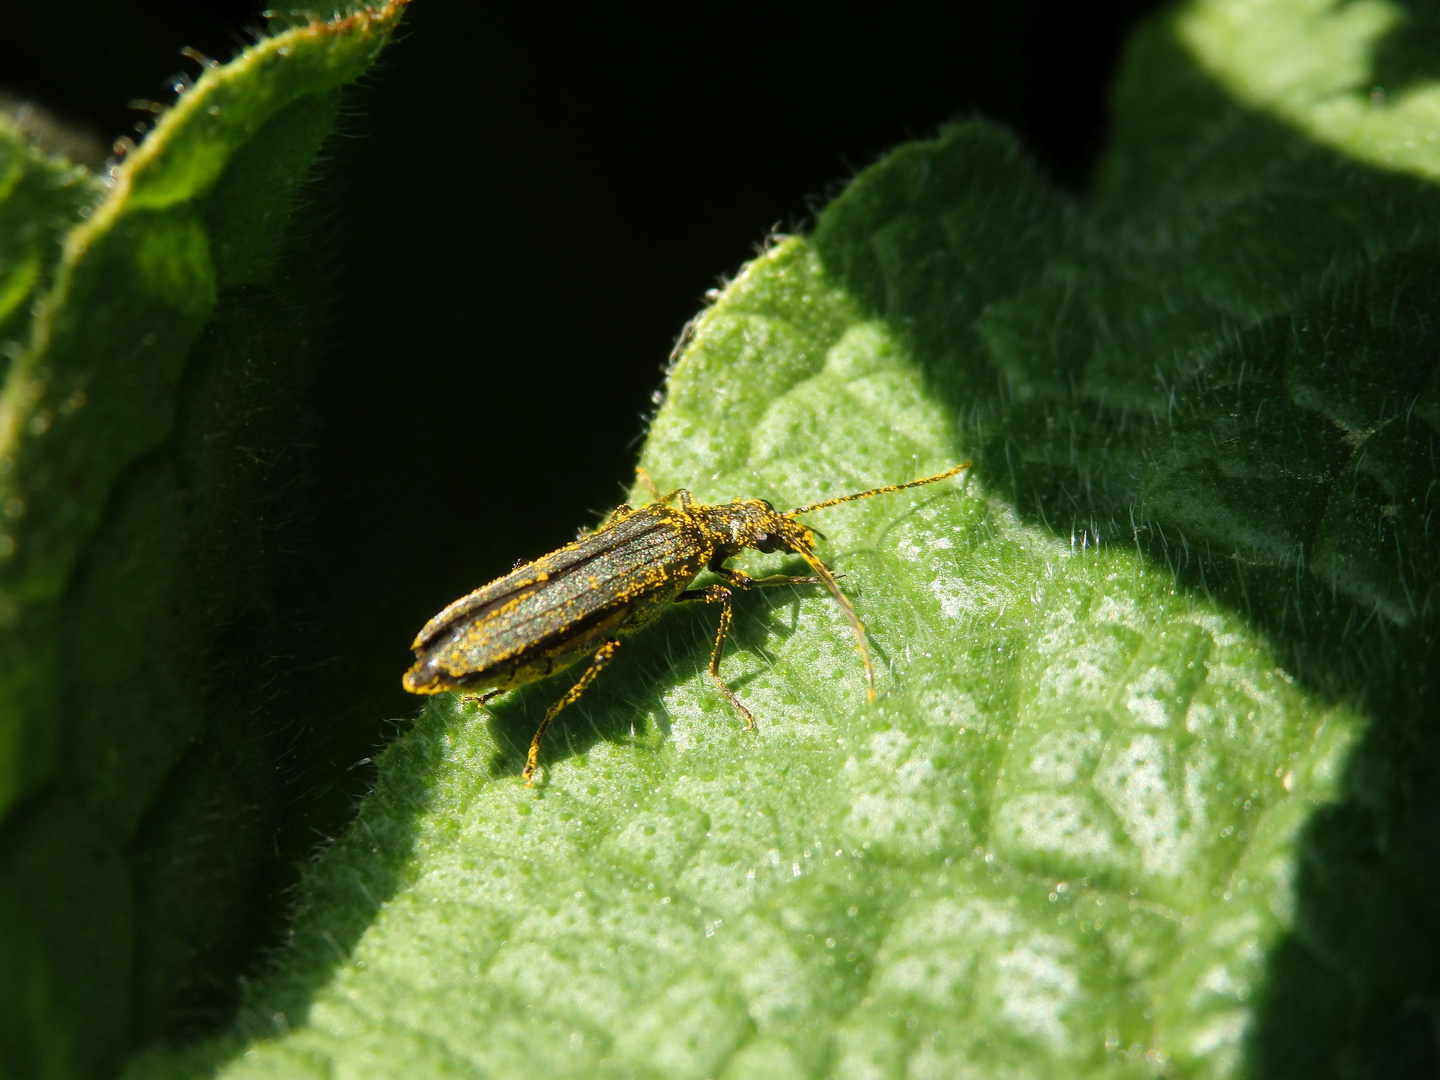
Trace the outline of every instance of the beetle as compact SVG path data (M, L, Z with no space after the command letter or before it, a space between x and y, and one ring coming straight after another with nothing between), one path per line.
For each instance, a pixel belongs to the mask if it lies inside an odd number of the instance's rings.
M782 512L761 498L714 504L696 503L684 488L662 496L642 470L639 474L654 500L638 508L621 504L600 529L536 560L520 563L510 572L447 606L423 627L411 645L417 659L402 678L405 690L422 695L454 690L482 691L480 701L559 672L587 656L590 666L544 716L530 744L523 773L527 785L533 786L542 736L557 714L581 696L619 650L620 636L654 621L671 602L720 603L719 624L707 674L751 730L756 728L754 717L720 676L720 663L732 616L734 591L761 586L823 584L840 604L864 662L869 699L875 701L874 674L863 626L830 570L815 553L815 531L795 519L801 515L843 503L942 481L972 467L969 460L934 476L836 497ZM783 551L800 555L814 576L772 575L755 579L724 564L749 547L764 553ZM724 582L691 588L698 575L707 568Z

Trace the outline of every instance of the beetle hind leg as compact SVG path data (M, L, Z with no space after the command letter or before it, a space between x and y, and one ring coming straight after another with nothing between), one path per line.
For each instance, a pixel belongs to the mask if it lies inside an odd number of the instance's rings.
M620 640L610 638L595 652L590 665L577 682L557 701L548 709L531 741L527 755L527 761L522 773L527 786L534 786L534 773L537 767L540 744L545 731L559 712L579 699L585 690L595 679L612 658L620 646Z

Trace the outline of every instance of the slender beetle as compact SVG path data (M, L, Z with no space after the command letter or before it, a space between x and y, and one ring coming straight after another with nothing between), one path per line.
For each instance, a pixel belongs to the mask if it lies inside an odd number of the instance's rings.
M873 669L863 627L831 570L815 555L815 533L795 518L823 508L940 481L971 467L969 460L935 476L837 497L779 513L767 500L740 500L716 504L696 504L684 488L662 496L640 472L655 500L637 509L622 504L599 530L531 562L450 604L425 625L412 645L417 660L402 678L405 689L422 695L454 690L484 691L481 700L551 675L588 656L591 664L576 683L548 709L531 741L523 774L532 786L541 739L555 715L578 699L619 649L619 636L653 621L670 602L701 601L723 605L707 674L752 731L755 718L721 678L719 666L732 615L733 590L769 585L824 584L837 600L851 626L865 666L870 700L875 701ZM804 559L815 575L753 578L723 564L745 549L792 552ZM725 583L689 588L694 579L707 568Z

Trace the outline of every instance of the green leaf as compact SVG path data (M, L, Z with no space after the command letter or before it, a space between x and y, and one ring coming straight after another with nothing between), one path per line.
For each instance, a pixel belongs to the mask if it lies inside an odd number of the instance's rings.
M229 65L210 65L133 151L102 178L42 154L0 123L0 331L6 363L0 399L0 954L0 1072L32 1078L111 1074L129 1048L171 1027L244 924L268 847L287 841L275 829L274 737L253 733L254 691L226 683L255 683L257 663L242 655L248 627L272 617L280 581L274 565L283 509L270 492L293 473L294 397L305 384L307 347L316 315L312 267L291 233L296 199L335 117L340 91L372 62L405 6L401 0L329 19L301 20L285 33L256 42ZM194 840L218 814L240 819L220 863L205 863Z
M104 188L88 170L63 159L52 159L31 143L28 133L17 117L0 112L0 341L7 342L6 356L0 358L7 366L21 350L17 341L30 315L29 303L46 287L60 257L62 237L99 201Z
M972 123L900 149L851 183L805 238L785 239L748 266L696 323L641 458L660 487L687 486L700 500L763 496L782 506L923 475L974 454L972 477L816 514L877 657L881 700L867 704L859 656L834 601L802 587L744 597L722 672L761 723L747 734L704 675L716 613L678 609L634 640L547 738L538 790L517 782L526 742L559 686L542 682L479 712L452 699L434 700L380 761L379 783L350 832L309 869L290 947L272 979L252 989L237 1033L187 1051L138 1059L128 1076L514 1075L716 1077L1307 1075L1413 1066L1435 971L1434 732L1437 439L1437 209L1430 112L1440 86L1426 66L1393 99L1372 89L1388 40L1423 11L1300 0L1199 0L1142 29L1118 84L1116 137L1092 205L1056 194L1003 133Z

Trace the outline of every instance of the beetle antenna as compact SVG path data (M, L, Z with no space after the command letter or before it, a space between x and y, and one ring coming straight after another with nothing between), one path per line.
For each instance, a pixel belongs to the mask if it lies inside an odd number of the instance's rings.
M857 493L844 495L801 507L785 512L784 517L792 517L847 502L899 491L944 480L970 468L973 462L968 460L941 473L928 477L897 485L884 486Z

